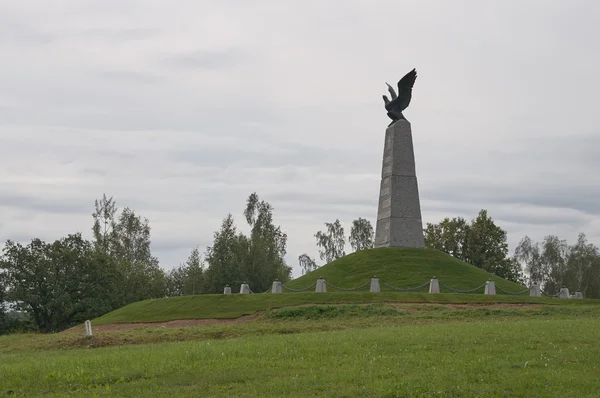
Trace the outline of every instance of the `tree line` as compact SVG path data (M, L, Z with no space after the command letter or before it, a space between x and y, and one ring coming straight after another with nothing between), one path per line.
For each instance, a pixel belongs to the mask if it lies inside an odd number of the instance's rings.
M286 262L287 236L273 221L274 207L253 193L247 198L243 216L251 231L247 235L238 231L232 215L228 213L213 237L213 243L201 254L198 247L192 249L187 261L168 271L163 270L151 250L151 228L148 220L128 207L119 210L114 199L105 195L95 201L92 216L92 239L86 240L79 231L49 243L35 237L27 244L7 240L0 256L0 334L15 330L59 331L136 301L155 298L210 293L221 293L225 285L238 286L246 281L256 293L268 290L273 280L289 281L292 269ZM484 209L470 222L462 218L445 218L438 223L428 223L424 229L426 247L439 250L496 275L523 284L539 282L546 293L554 294L564 285L583 292L584 297L600 298L600 250L581 234L573 245L551 234L538 243L525 236L519 243L513 255L509 255L506 232L495 223ZM374 243L374 229L369 221L360 217L351 223L348 238L339 219L325 223L325 229L314 233L320 259L324 265L346 255L347 242L353 251L371 249ZM321 266L305 252L297 259L304 274Z
M256 290L266 290L276 278L286 282L291 277L291 267L285 263L287 236L273 221L273 207L253 193L247 199L244 216L251 229L249 236L237 231L232 215L228 214L223 221L220 230L215 232L213 244L207 248L203 259L198 248L194 248L186 262L168 271L163 270L151 250L151 228L148 220L127 207L119 211L114 199L105 195L94 203L92 240L85 240L80 232L71 234L49 243L35 237L27 244L7 240L0 256L0 334L16 330L36 330L44 332L56 332L99 316L130 303L147 299L194 294L221 292L226 284L234 286L246 281Z
M548 235L540 242L534 242L527 235L520 241L513 254L509 254L507 232L497 225L485 209L481 209L477 216L469 222L462 217L446 218L437 223L427 223L424 229L425 247L442 251L452 256L500 277L525 285L537 282L547 294L556 294L563 285L573 290L580 290L587 298L600 298L600 249L588 241L584 233L579 234L577 241L571 245L554 235ZM337 218L333 223L325 222L325 229L314 234L320 258L325 264L346 255L345 249L346 245L345 230ZM372 226L368 220L360 218L352 222L348 241L354 251L373 248L374 235ZM300 267L304 273L316 270L320 265L305 252L298 259Z

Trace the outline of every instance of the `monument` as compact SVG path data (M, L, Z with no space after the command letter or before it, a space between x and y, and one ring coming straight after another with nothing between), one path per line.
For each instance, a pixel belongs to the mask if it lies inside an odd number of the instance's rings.
M392 120L386 130L383 156L382 171L374 247L401 247L424 248L424 239L415 163L411 126L402 113L409 106L412 96L412 90L417 76L415 68L398 81L398 94L387 82L388 90L391 96L391 100L384 94L383 98L387 114Z

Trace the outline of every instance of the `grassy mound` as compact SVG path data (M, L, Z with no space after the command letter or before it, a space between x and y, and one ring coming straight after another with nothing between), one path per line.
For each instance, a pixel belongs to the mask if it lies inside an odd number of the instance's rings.
M351 304L393 302L398 303L451 303L455 304L472 303L525 303L579 305L591 300L575 300L540 298L531 297L527 294L518 296L506 295L448 294L436 294L407 292L392 292L372 293L360 291L361 292L295 293L273 294L269 293L242 295L238 294L230 295L205 295L187 296L140 301L116 310L92 321L94 325L122 323L163 322L174 320L191 319L229 319L273 309L305 305L320 305Z
M472 289L484 283L489 279L493 280L497 286L511 292L523 291L525 287L498 277L437 250L427 249L395 248L377 248L360 251L345 256L301 277L289 282L286 286L297 289L311 285L321 276L328 282L336 286L347 288L351 288L359 286L370 280L373 276L377 276L381 281L398 288L405 288L418 286L428 281L434 276L442 283L455 289L462 290ZM424 292L428 291L428 285L418 290ZM451 291L440 286L442 293ZM391 290L381 285L382 291ZM483 294L483 288L474 293ZM498 288L496 294L504 294ZM328 286L328 291L333 290Z

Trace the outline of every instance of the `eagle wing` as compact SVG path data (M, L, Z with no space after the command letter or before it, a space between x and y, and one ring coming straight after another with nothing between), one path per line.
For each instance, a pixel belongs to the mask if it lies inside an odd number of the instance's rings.
M409 72L402 78L398 82L398 102L397 106L401 112L406 109L410 103L412 95L412 89L416 80L417 74L415 68Z

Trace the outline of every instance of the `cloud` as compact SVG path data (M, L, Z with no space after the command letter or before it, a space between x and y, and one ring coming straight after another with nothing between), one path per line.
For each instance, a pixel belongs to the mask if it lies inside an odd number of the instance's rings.
M508 232L511 249L526 234L537 240L550 233L572 241L580 231L600 245L599 189L592 174L600 167L595 98L600 90L600 54L595 50L600 5L585 1L522 1L516 14L513 2L436 1L371 3L355 0L332 4L317 1L289 2L180 1L177 8L159 0L87 2L68 0L53 4L41 1L8 3L0 19L0 50L3 54L0 105L0 240L55 239L78 230L90 236L94 200L104 194L113 195L121 208L127 205L151 220L153 249L166 269L184 261L193 247L209 245L224 216L232 212L241 230L247 228L241 215L248 195L253 191L275 206L275 219L289 235L288 259L299 275L296 259L303 251L318 258L313 233L338 217L347 227L358 216L376 220L384 130L388 123L381 98L387 81L393 83L415 66L419 74L410 108L405 113L412 125L424 222L436 222L445 217L474 218L482 207Z

